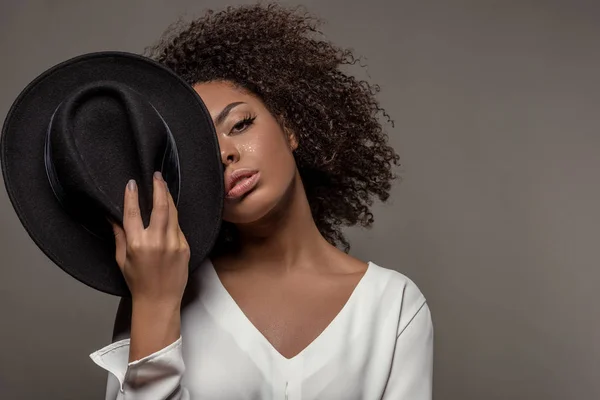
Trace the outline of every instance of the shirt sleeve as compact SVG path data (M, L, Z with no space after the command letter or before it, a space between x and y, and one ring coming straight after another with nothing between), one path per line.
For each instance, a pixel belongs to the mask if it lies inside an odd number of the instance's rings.
M430 310L427 303L423 303L412 319L398 335L395 348L391 371L382 400L432 400L433 369L433 327Z
M180 337L175 342L164 348L139 360L128 363L130 339L126 339L115 342L91 354L90 358L98 365L109 372L105 400L189 400L189 391L180 385L185 369L182 354L182 338Z

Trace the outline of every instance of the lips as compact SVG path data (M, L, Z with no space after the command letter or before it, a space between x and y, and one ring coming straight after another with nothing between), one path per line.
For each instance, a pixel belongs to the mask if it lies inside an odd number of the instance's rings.
M253 189L258 181L259 175L259 171L248 169L238 169L226 178L226 188L225 192L228 199L232 199L239 198Z

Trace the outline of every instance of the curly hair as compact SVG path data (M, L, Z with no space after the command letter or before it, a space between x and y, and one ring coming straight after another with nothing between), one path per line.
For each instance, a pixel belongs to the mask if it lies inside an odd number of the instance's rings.
M381 115L393 126L392 121L375 97L380 87L341 72L342 65L354 65L359 61L350 50L337 47L325 39L319 28L322 21L299 7L290 9L274 4L227 7L219 12L209 10L203 16L190 22L179 20L152 46L146 48L145 54L168 67L190 84L214 81L227 81L259 97L285 130L294 132L299 144L294 155L316 225L326 240L348 252L351 247L341 231L343 226L359 225L370 228L374 220L371 208L375 196L384 202L388 199L392 181L396 176L392 170L394 165L399 165L399 157L388 143L388 137L379 120ZM225 222L215 248L223 251L236 241L234 228Z

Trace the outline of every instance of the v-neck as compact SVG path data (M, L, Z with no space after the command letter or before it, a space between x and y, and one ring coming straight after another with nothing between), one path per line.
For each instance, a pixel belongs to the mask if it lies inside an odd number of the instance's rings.
M257 342L262 349L268 349L270 356L276 359L281 365L291 367L296 364L316 347L326 348L328 346L318 346L331 335L335 336L344 332L339 332L339 327L359 296L374 269L374 264L369 261L365 272L342 307L325 328L320 332L318 336L314 339L298 353L289 359L281 354L252 322L243 311L222 283L212 262L207 259L204 273L206 281L205 289L210 292L205 292L203 297L205 305L211 312L213 316L226 330L230 332L241 348L255 353ZM259 358L264 358L260 354L254 354Z

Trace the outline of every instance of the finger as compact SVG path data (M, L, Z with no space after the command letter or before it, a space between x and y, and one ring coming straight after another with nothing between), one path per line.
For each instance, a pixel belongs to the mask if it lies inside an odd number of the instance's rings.
M166 186L161 174L157 171L154 176L153 183L153 207L150 219L150 229L155 230L158 232L166 232L167 230L169 219L169 205Z
M128 182L124 197L124 204L123 227L126 237L133 237L139 234L143 231L144 227L141 215L139 203L138 190L136 182L133 179Z

